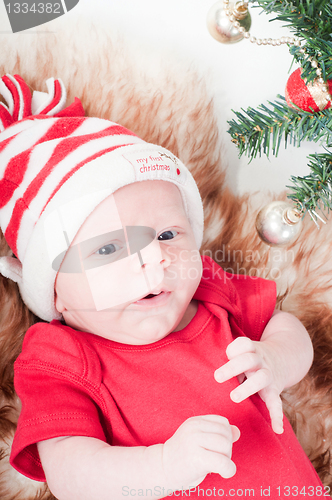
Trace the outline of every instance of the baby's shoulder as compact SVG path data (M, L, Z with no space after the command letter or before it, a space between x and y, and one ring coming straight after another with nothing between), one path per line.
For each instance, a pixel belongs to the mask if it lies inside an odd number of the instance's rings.
M27 331L23 342L22 351L15 363L15 369L26 367L25 368L45 370L59 370L80 376L87 376L89 372L96 374L100 365L97 354L93 349L83 333L63 325L58 320L50 323L39 322L30 327Z

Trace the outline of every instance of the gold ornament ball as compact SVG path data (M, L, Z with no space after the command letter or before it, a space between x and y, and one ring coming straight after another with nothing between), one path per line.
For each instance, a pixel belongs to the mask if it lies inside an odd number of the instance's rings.
M281 201L275 201L264 207L258 214L256 220L256 228L259 236L264 242L271 246L281 246L289 244L295 240L299 233L302 225L301 214L292 207L289 203Z
M244 28L245 31L249 31L251 24L251 17L246 7L242 7L244 2L230 3L228 9L225 8L223 1L218 1L209 10L207 18L207 25L209 33L218 41L226 44L235 43L243 39L244 35L235 27L234 27L227 14L227 12L233 13L236 22L237 20L240 27Z

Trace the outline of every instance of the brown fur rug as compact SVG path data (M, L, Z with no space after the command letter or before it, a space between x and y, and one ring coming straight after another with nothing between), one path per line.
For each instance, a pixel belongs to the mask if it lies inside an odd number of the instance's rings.
M227 271L252 274L275 280L278 287L278 305L282 309L293 313L301 319L309 331L314 343L315 359L309 374L301 383L284 394L285 410L301 443L326 485L332 486L330 451L332 447L331 416L332 400L332 266L330 258L332 243L332 222L318 231L308 216L297 242L286 248L270 248L259 240L254 223L257 211L275 197L267 193L257 193L241 197L234 195L226 185L222 143L219 136L213 101L204 81L195 71L167 63L157 64L151 72L152 61L141 53L138 65L136 53L126 50L124 44L98 29L80 25L65 31L34 36L14 35L1 37L0 73L19 73L33 89L46 91L45 80L52 76L62 78L68 91L68 104L77 96L81 99L88 115L111 119L132 130L145 140L162 145L181 158L193 173L203 198L205 211L205 236L201 252L211 255ZM13 388L13 363L20 351L23 337L28 327L38 320L22 303L16 285L0 275L0 499L5 500L48 500L54 498L43 483L37 483L22 476L9 466L8 459L12 439L20 407ZM6 255L10 252L2 236L0 240L0 255Z

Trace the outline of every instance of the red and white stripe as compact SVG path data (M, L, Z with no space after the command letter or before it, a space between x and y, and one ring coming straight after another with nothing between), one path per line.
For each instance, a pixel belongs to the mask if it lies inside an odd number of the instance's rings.
M68 141L53 141L57 143L47 161L37 175L28 176L26 182L22 183L22 195L13 208L11 219L6 230L5 237L9 243L8 238L12 239L13 243L17 239L16 250L18 254L24 258L27 241L27 236L33 230L33 226L39 218L45 206L67 179L72 174L95 157L103 154L114 148L143 141L132 136L124 135L110 135L111 130L107 127L105 131L87 136L72 138L68 138ZM40 167L40 152L37 148L30 160L29 167L34 171ZM19 232L20 227L24 228L24 233Z
M100 156L113 149L130 144L144 142L131 132L115 123L95 118L85 118L76 114L81 105L76 100L72 109L74 117L51 117L66 110L70 113L69 108L64 109L66 92L61 81L52 79L47 80L48 94L41 99L39 92L37 96L38 106L33 106L35 116L31 116L31 92L29 98L26 91L28 87L20 77L7 75L1 79L1 90L8 106L4 105L1 123L4 127L6 114L11 115L12 123L0 136L0 213L1 227L7 241L15 255L23 261L29 238L37 221L48 202L66 180L78 169L95 157Z
M32 103L32 110L34 115L43 114L49 116L54 116L64 108L66 103L67 95L66 90L62 81L60 80L56 80L53 78L49 78L46 82L48 93L49 94L45 94L40 92L34 92ZM46 97L46 99L42 99L40 103L40 96Z
M7 102L7 106L2 103L2 107L0 111L0 130L4 130L7 126L28 116L31 115L31 94L29 88L21 77L17 75L13 76L9 75L2 76L0 83L0 92Z
M59 80L49 79L47 82L48 94L43 94L48 96L46 104L33 112L31 111L32 99L29 87L19 75L11 75L7 74L0 79L0 92L8 104L1 103L0 112L0 131L4 130L9 126L33 114L43 114L52 116L63 109L66 99L66 92L63 83Z
M13 124L31 116L37 116L41 115L48 116L67 116L64 112L67 97L66 90L63 83L60 79L49 78L46 82L48 93L35 91L32 97L29 87L19 75L11 75L7 74L0 79L0 93L8 104L0 103L0 131L3 131ZM72 108L69 116L84 116L84 111L80 101L76 98L74 103L70 107Z
M6 240L16 255L23 259L30 234L46 204L68 177L70 175L94 157L99 156L114 148L143 141L122 127L104 120L94 119L75 118L71 120L66 120L66 125L72 126L72 134L59 138L53 138L51 131L55 129L57 124L61 127L61 123L53 122L48 131L42 136L51 139L44 142L39 138L36 145L28 148L12 158L7 164L4 178L0 180L0 211L2 226ZM87 123L96 127L98 132L87 133ZM65 130L67 133L70 127L66 126ZM80 135L80 127L84 133ZM62 121L65 119L56 119Z

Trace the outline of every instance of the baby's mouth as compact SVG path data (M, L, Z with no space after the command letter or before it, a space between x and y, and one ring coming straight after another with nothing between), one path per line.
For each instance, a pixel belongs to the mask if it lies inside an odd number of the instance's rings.
M159 295L164 292L158 292L160 293L152 294L151 293L144 297L142 298L145 299L150 299L157 296L158 295Z
M167 302L169 295L170 297L170 292L163 290L157 293L150 293L147 295L136 301L135 304L137 304L143 306L145 305L150 307L154 307L163 305Z

